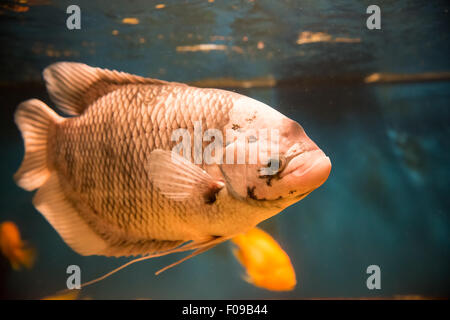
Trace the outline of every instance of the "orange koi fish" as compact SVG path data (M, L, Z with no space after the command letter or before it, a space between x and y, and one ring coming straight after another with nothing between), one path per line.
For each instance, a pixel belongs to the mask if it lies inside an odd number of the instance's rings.
M273 291L288 291L293 290L296 284L296 277L295 272L289 257L286 253L280 246L269 234L258 228L252 228L249 232L240 235L232 239L232 242L239 248L234 250L234 254L242 265L246 268L247 274L245 280L258 287Z

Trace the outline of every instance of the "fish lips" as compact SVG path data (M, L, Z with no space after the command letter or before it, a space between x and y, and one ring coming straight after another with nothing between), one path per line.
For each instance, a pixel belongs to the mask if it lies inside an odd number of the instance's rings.
M294 191L295 195L308 193L322 185L327 179L331 171L332 164L330 160L322 150L318 149L310 151L304 152L291 159L284 170L279 174L280 180L283 184L285 184Z

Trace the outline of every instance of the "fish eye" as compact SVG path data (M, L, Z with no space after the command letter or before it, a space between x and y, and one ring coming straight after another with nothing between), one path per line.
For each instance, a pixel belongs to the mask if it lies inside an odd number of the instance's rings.
M267 164L267 167L270 167L275 166L279 168L279 163L278 165L279 159L273 158L274 159L270 159Z
M271 169L274 168L274 173L277 173L283 170L284 168L285 163L284 159L281 158L283 157L279 157L277 158L272 158L268 161L267 166L267 167Z

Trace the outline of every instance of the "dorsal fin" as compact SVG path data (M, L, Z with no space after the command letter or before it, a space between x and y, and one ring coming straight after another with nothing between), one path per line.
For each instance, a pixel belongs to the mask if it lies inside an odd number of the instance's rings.
M69 62L59 62L51 65L44 70L43 75L50 97L55 104L64 112L70 115L79 115L93 102L116 88L120 85L129 84L153 84L157 85L168 84L168 82L155 79L147 78L113 70L104 69L92 67L81 63Z

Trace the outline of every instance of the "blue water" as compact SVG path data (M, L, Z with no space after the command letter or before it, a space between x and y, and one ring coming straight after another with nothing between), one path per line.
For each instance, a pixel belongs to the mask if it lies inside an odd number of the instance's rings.
M2 43L0 73L3 116L0 120L2 134L0 140L0 221L11 220L17 223L24 238L37 248L38 258L33 270L17 272L11 270L6 260L0 257L0 298L41 298L65 287L67 266L73 264L81 266L83 281L89 281L128 260L99 257L82 257L70 249L31 204L32 194L15 186L12 176L19 166L23 155L22 141L13 121L13 112L19 102L35 96L51 104L40 79L40 71L50 63L63 60L80 61L90 64L168 80L187 81L224 77L242 79L271 75L278 80L301 79L306 81L272 88L232 89L270 105L300 123L309 135L331 158L333 169L326 183L306 198L260 225L276 239L290 256L297 274L298 285L292 292L276 293L257 288L241 280L244 271L234 257L229 242L157 276L154 272L184 255L172 255L133 265L108 279L83 290L81 296L90 298L221 299L345 297L392 297L398 295L419 295L429 297L449 297L450 284L450 201L448 196L450 176L450 81L367 85L362 83L343 83L347 76L361 78L372 72L420 73L449 71L448 6L445 1L382 1L382 30L372 32L365 29L365 1L218 1L211 3L204 1L161 1L167 7L158 11L147 1L114 2L105 8L100 1L78 1L82 11L82 30L69 32L65 27L67 1L29 6L29 11L20 13L0 8L0 39ZM361 38L360 43L317 43L298 46L296 42L299 31L326 32L334 37ZM176 46L213 43L239 47L244 51L176 52ZM366 268L373 263L381 268L381 290L368 290ZM120 24L123 17L137 17L141 22L135 26ZM256 49L259 41L265 42L264 49ZM223 36L226 40L210 40L216 35ZM111 34L112 30L119 30L117 37ZM312 83L307 79L321 79Z

